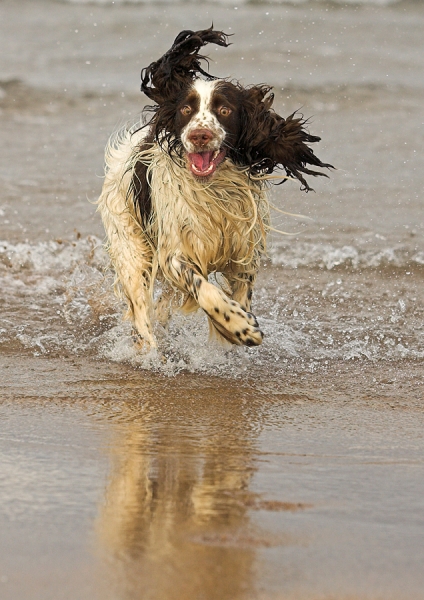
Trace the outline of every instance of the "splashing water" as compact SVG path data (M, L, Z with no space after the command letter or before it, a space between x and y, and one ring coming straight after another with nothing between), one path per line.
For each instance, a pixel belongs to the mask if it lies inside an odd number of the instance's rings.
M223 347L213 340L208 343L208 319L200 312L187 316L175 312L167 328L155 325L159 348L146 354L136 350L132 343L130 323L121 320L125 306L112 292L113 275L108 269L108 260L99 239L90 236L76 241L54 241L35 243L0 243L0 268L3 284L0 294L4 307L4 317L0 332L0 342L5 350L24 349L34 355L64 356L77 355L128 363L136 368L151 369L171 376L182 371L238 376L255 367L275 371L276 365L283 372L287 367L312 370L321 363L337 360L387 360L399 358L421 359L424 355L420 321L422 309L415 286L404 287L403 280L413 283L412 268L421 269L421 258L418 254L411 257L394 248L371 255L351 247L305 244L275 245L271 257L272 266L263 269L254 298L254 311L266 336L261 348ZM396 279L384 277L384 268L396 269Z

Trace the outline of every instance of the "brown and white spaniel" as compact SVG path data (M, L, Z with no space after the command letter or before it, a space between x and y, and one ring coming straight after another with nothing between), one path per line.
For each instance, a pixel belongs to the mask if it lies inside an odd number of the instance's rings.
M127 317L132 320L138 345L147 349L156 346L152 319L167 322L176 292L182 292L182 309L188 312L200 307L208 317L211 331L234 344L252 346L261 344L263 337L256 318L250 311L253 290L269 226L268 185L274 171L283 170L279 178L297 178L305 191L310 189L303 175L325 175L308 167L332 167L318 160L308 144L320 140L305 130L305 122L294 114L285 119L273 111L271 88L264 85L244 87L239 83L215 78L202 70L199 49L208 43L228 46L228 36L211 28L203 31L183 31L177 37L171 49L161 58L142 71L142 91L156 104L144 110L153 115L143 127L124 129L112 138L106 150L106 173L102 193L98 202L108 241L107 246L116 275L117 287L128 303ZM163 293L157 301L153 301L154 282L158 278L162 281ZM207 279L211 273L220 274L213 283Z

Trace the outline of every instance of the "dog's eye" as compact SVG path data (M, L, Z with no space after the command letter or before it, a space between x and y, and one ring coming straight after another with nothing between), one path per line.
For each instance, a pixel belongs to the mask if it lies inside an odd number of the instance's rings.
M225 106L221 106L218 110L218 111L220 115L225 117L230 115L232 111L231 109Z
M191 114L192 110L190 106L186 105L180 109L180 110L183 115L187 116Z

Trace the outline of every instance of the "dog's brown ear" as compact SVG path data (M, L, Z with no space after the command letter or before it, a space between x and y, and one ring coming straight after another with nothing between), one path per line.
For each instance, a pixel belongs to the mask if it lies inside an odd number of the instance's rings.
M316 156L308 144L318 142L321 138L309 134L305 127L306 121L295 113L284 119L272 110L273 94L270 93L271 88L267 86L254 86L244 90L243 105L243 136L240 142L240 148L250 166L253 173L264 173L271 174L275 169L283 168L289 177L296 177L302 184L302 189L307 191L311 189L302 174L317 176L329 176L324 173L310 169L307 165L323 168L335 168L331 165L323 162Z
M214 31L212 26L208 29L195 32L189 30L183 31L177 36L171 48L165 55L142 70L141 75L141 90L151 99L159 104L167 100L175 98L199 73L210 79L215 79L201 68L201 61L208 62L206 57L199 54L199 49L209 43L213 43L226 48L229 44L227 35L220 31Z

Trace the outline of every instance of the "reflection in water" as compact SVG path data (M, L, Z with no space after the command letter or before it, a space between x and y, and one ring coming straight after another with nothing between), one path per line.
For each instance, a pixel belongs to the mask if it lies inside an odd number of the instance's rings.
M251 596L255 547L259 544L249 523L247 507L253 500L248 486L254 470L253 455L263 406L255 402L252 391L217 387L199 390L185 388L185 398L176 398L169 382L168 389L161 388L162 397L148 398L134 404L126 403L119 415L117 428L118 433L113 450L113 464L98 522L99 537L103 549L113 561L115 598L174 599L236 600Z

